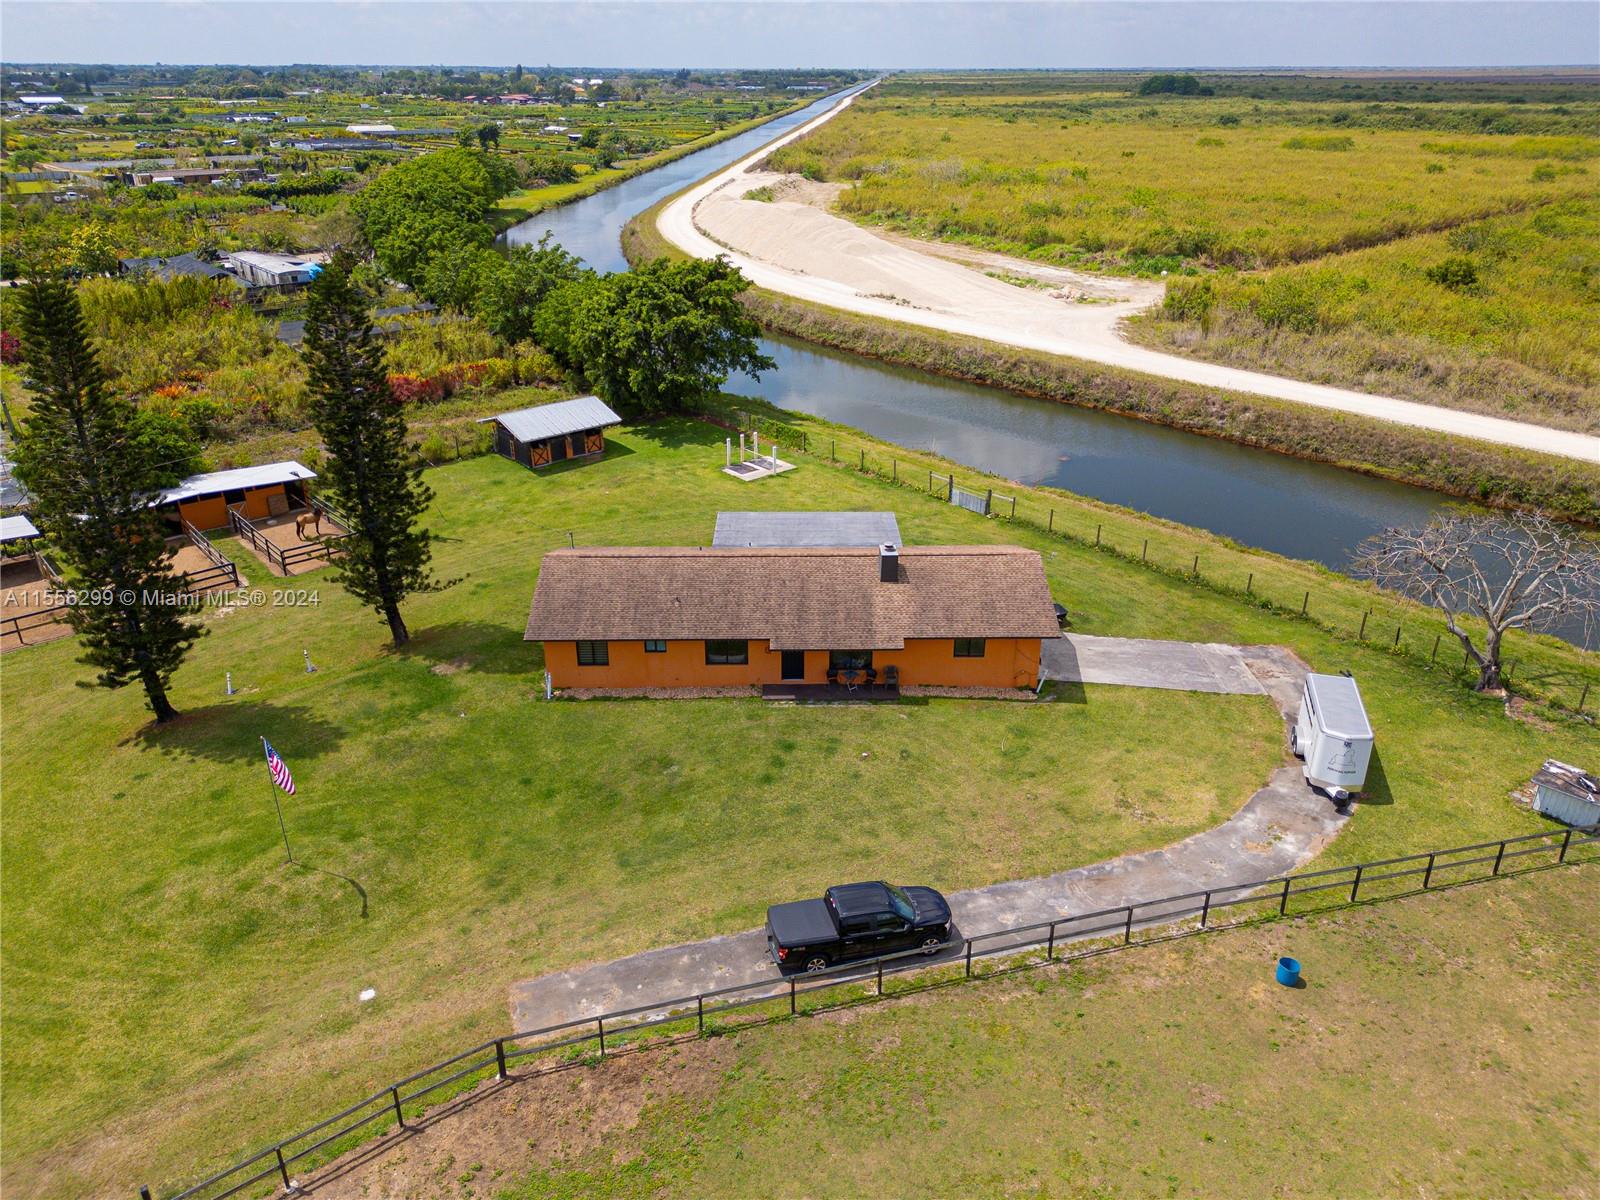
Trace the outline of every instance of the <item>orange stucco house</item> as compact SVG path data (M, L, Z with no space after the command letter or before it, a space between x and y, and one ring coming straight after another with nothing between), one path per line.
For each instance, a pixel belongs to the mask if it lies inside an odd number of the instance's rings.
M524 638L544 643L545 666L556 688L688 688L791 684L820 685L851 678L928 686L1033 687L1039 677L1042 640L1060 635L1039 553L1012 546L880 546L603 547L554 550L543 559Z

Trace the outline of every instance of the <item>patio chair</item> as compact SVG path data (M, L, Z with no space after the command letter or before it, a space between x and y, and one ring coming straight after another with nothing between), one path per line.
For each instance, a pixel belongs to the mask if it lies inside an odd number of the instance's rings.
M888 687L897 688L899 683L898 670L898 666L891 664L884 667L884 684Z
M836 666L830 664L826 673L826 680L828 684L837 686L839 682L839 672Z

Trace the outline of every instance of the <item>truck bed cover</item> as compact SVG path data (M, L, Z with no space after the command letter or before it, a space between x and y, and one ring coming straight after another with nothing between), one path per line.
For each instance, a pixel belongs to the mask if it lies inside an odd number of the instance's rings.
M774 905L768 908L768 925L781 946L800 946L823 942L837 938L838 934L824 902L818 898Z

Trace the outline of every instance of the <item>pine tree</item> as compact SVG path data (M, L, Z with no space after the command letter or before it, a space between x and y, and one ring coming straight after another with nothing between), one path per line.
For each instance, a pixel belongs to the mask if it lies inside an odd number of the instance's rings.
M389 388L384 351L374 333L366 302L349 277L352 260L343 253L321 271L310 287L304 345L312 419L328 454L320 478L321 489L351 523L350 536L342 541L343 554L335 560L337 579L345 589L385 617L396 647L409 638L399 604L411 593L439 590L443 586L430 575L431 535L416 524L432 499L432 491L421 479L421 462L410 453L404 410Z
M67 616L84 646L79 661L98 668L97 685L115 689L139 681L158 723L178 716L167 695L172 675L202 630L173 599L182 588L168 558L161 518L149 503L154 494L174 481L182 462L166 462L159 442L141 436L139 420L131 401L111 394L90 342L74 287L58 279L38 278L16 292L15 317L34 398L16 448L16 474L31 496L33 518L66 567L71 585L98 601L72 605Z

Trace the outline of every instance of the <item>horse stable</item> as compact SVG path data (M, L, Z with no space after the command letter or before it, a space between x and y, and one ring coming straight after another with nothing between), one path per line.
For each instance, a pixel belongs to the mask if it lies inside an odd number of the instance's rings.
M605 449L604 429L621 423L621 418L598 397L592 395L503 413L480 421L495 424L495 452L534 470L563 461L602 456Z
M304 482L315 478L315 472L293 460L280 462L195 475L162 492L154 503L170 526L169 535L181 534L185 525L204 531L229 527L229 509L237 509L253 521L281 516L308 505Z
M545 666L555 688L648 689L837 684L1028 688L1038 682L1043 639L1061 636L1039 553L1012 546L653 547L558 548L543 557L524 640L543 642Z

